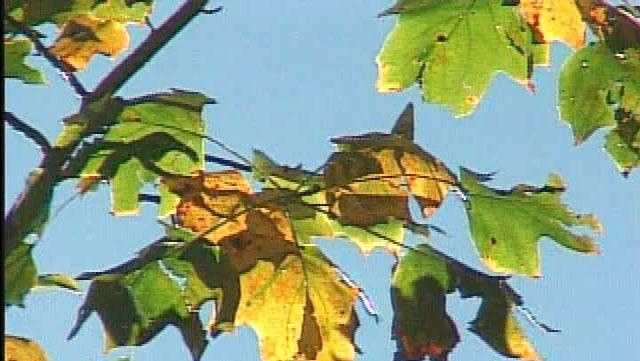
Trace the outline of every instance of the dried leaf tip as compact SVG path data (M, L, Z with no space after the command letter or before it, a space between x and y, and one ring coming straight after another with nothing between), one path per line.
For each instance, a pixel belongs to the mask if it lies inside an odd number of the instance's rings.
M409 140L414 140L414 124L415 120L414 113L414 108L413 103L408 103L403 111L398 118L392 130L392 134L394 134L402 136Z

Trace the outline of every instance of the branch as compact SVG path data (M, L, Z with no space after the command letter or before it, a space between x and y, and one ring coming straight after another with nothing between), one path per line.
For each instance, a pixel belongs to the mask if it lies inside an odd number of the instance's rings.
M29 182L26 187L16 200L5 218L5 225L3 235L3 248L6 254L33 232L33 226L34 218L41 217L48 212L46 206L56 185L64 179L61 175L61 170L64 165L71 157L78 146L85 137L91 134L92 130L98 128L103 118L99 113L87 119L87 123L73 138L65 139L64 145L55 145L45 156L30 178ZM209 0L186 0L184 4L156 31L151 34L136 50L103 79L92 93L86 94L83 98L83 108L91 102L116 91L174 36L199 13L200 10ZM51 55L46 48L38 39L34 42L44 56ZM29 31L24 34L37 38L37 33ZM72 74L69 80L75 79Z
M45 136L39 131L18 118L13 113L4 111L3 116L4 121L17 131L23 134L30 139L36 143L41 149L44 154L48 153L51 149L51 145Z
M125 59L116 66L108 75L104 77L93 91L84 98L84 104L101 98L106 95L115 93L157 53L161 49L187 24L201 11L208 2L208 0L187 0L177 11L158 28L152 31L142 44Z
M24 24L15 20L15 19L7 15L5 19L10 25L18 29L32 41L37 51L47 59L51 65L58 69L65 80L67 80L70 85L78 96L85 97L88 93L88 92L73 72L71 68L62 62L54 55L50 51L41 41L42 34L30 28Z

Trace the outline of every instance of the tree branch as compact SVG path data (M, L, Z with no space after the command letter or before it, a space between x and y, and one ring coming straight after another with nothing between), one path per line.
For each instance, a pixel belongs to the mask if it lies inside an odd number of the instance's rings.
M208 2L208 0L187 0L176 12L159 27L153 30L140 46L114 68L108 75L104 77L93 91L84 98L84 103L88 103L94 100L99 99L106 95L115 93L161 49L186 25L201 11Z
M37 51L47 59L51 65L58 69L63 77L70 85L78 96L83 97L89 93L86 89L75 75L72 69L62 62L54 55L49 50L42 42L40 39L43 36L38 32L9 16L6 16L5 19L10 25L18 29L32 41Z
M92 130L98 128L104 117L100 114L94 114L87 121L83 128L72 137L65 139L64 144L52 147L32 174L26 187L16 200L6 216L3 237L3 248L6 254L34 231L34 218L40 218L48 213L48 203L55 187L63 178L60 173L62 168L72 155L77 147L85 137L91 134ZM83 97L82 109L92 102L116 91L174 36L199 13L208 0L186 0L184 4L156 31L151 34L137 49L102 80L93 92ZM45 56L49 54L46 47L38 40L36 47L43 46L39 49ZM31 35L37 38L37 32L28 32L27 36Z
M37 144L41 149L44 154L48 153L52 148L49 142L45 136L39 131L17 117L13 113L4 111L3 116L4 121L17 131L23 134Z

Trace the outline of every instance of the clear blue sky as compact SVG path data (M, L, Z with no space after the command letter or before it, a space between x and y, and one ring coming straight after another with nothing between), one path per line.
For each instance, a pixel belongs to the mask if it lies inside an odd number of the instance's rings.
M376 73L374 58L395 19L377 19L376 14L390 5L386 0L308 1L239 1L226 3L224 12L196 19L121 90L120 96L133 97L174 87L197 90L216 98L220 104L207 107L205 113L209 134L247 155L257 147L281 162L315 168L333 151L328 139L333 136L387 130L408 101L416 102L416 141L456 170L460 164L480 171L498 171L494 185L504 187L526 182L542 185L550 171L562 174L570 186L563 199L577 211L597 213L607 230L599 239L602 256L585 256L562 249L546 239L541 242L543 278L536 280L514 278L512 284L524 297L526 303L542 320L564 331L558 334L547 334L523 321L533 343L547 361L640 360L640 170L623 180L602 148L604 132L598 132L585 144L574 148L570 129L558 119L555 101L558 68L570 51L561 46L554 47L553 66L536 70L537 94L531 94L502 75L497 77L477 111L469 118L456 119L438 106L421 104L417 88L395 95L378 95L374 88ZM134 252L159 237L162 231L155 221L155 207L146 204L139 217L116 218L109 215L109 195L107 187L73 202L50 223L34 253L40 272L63 272L75 274L88 270L103 269L133 257ZM5 312L7 332L34 338L46 348L52 361L85 361L116 360L120 356L132 356L135 361L190 359L176 329L168 328L145 347L120 349L106 356L102 352L103 337L99 319L94 315L72 342L65 341L83 296L62 292L41 292L28 295L25 309L12 308ZM392 318L388 282L393 259L380 251L363 258L354 246L341 242L321 242L326 252L366 289L382 316L378 325L358 307L362 322L355 339L365 353L358 360L391 361L395 345L389 338ZM52 139L61 128L60 118L77 110L79 102L60 78L50 70L48 86L25 86L13 80L6 82L6 108L36 126ZM462 204L451 196L431 221L449 232L451 238L435 237L432 244L476 268L483 269L472 246ZM6 129L5 207L9 207L21 189L28 171L40 161L37 150L29 141ZM449 297L449 310L461 329L462 341L451 355L452 361L501 360L478 337L464 330L479 306L479 299L460 301L454 296ZM202 360L258 361L256 338L250 329L240 329L211 343ZM89 88L115 63L101 56L80 77ZM159 24L176 3L158 0L153 19ZM58 189L53 203L56 208L73 193L71 182ZM143 28L132 28L134 45L148 32ZM50 69L40 58L34 61L43 68Z

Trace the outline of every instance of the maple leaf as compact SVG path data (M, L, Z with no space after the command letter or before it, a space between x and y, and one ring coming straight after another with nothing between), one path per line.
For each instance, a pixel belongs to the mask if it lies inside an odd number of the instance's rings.
M81 70L87 66L90 60L94 55L99 54L114 57L126 49L129 43L129 36L123 24L112 20L103 20L91 15L81 15L72 19L63 26L62 32L51 48L51 53L59 59L74 71Z
M253 194L248 183L238 171L224 171L203 173L192 177L167 177L163 181L170 191L180 197L176 215L179 226L188 229L206 239L210 244L222 247L231 257L240 272L254 267L257 258L267 257L271 252L281 252L286 249L293 251L296 247L292 227L286 214L276 201L280 194L276 192L264 192Z
M86 67L93 55L100 54L114 57L126 49L129 43L129 36L125 28L127 23L142 23L151 10L152 0L127 1L123 0L90 1L78 0L27 0L25 1L10 1L5 4L5 11L15 21L26 26L36 26L47 23L55 24L62 29L62 33L51 47L51 53L57 57L73 71L81 70ZM19 29L13 29L9 25L5 32L19 32Z
M458 290L462 298L479 297L482 301L476 317L471 323L470 331L474 332L496 351L503 355L529 361L537 361L541 360L534 349L527 340L513 313L516 306L522 306L522 300L506 282L503 277L490 276L474 270L444 255L427 245L423 244L410 251L400 259L394 270L391 291L394 311L393 334L398 343L397 360L419 360L428 356L434 360L447 360L448 355L460 340L458 331L453 321L446 311L446 296Z
M101 102L93 108L89 107L69 119L56 144L64 144L65 139L70 138L86 124L89 118L101 116L100 124L108 128L106 133L96 138L93 142L84 144L66 172L79 175L84 181L80 183L81 191L85 191L88 186L100 179L109 179L112 183L112 210L117 215L137 214L139 205L138 194L143 184L153 182L161 176L182 175L187 176L204 168L204 144L203 140L204 126L201 115L204 105L214 103L212 99L206 97L199 93L175 90L169 93L159 93L129 100L113 99ZM164 194L164 200L159 209L160 217L175 212L177 197L166 194L166 189L161 188L160 192Z
M354 336L358 323L354 305L359 293L358 289L343 282L336 268L316 247L308 246L302 248L298 253L290 254L279 263L261 260L249 271L240 275L240 301L232 324L223 324L217 319L211 326L214 333L244 325L252 327L259 338L261 359L265 361L300 360L333 361L352 361L355 356ZM217 312L225 313L224 308L219 308Z
M206 333L197 312L203 303L209 300L220 299L226 289L230 296L237 287L237 280L233 278L233 270L221 257L218 249L193 238L187 240L164 238L154 243L141 251L137 257L121 265L105 271L84 273L77 278L92 280L84 303L79 310L76 323L68 336L73 339L91 313L96 312L102 321L105 332L105 347L107 351L119 346L145 344L168 325L173 325L179 329L194 360L199 360L207 344ZM170 246L171 242L178 242L179 246Z
M602 127L613 127L607 138L606 148L616 162L621 172L626 174L640 164L640 144L638 132L640 125L640 46L615 53L611 49L607 44L600 42L582 49L566 62L562 69L559 81L559 102L561 117L570 124L577 144L587 139L593 132Z
M560 196L565 189L565 185L557 175L551 175L547 185L539 188L527 185L517 186L510 190L499 190L484 186L476 174L462 167L461 172L461 182L467 197L466 208L473 240L482 260L493 272L516 273L536 277L541 276L538 243L540 238L545 236L570 249L586 253L598 253L598 247L588 235L577 235L571 232L571 227L584 226L600 232L602 227L593 215L574 214L560 200Z
M5 3L5 8L9 16L13 17L17 21L30 26L36 26L45 23L52 23L60 26L77 16L90 14L104 20L113 20L124 23L127 22L142 22L151 9L152 0L136 0L132 1L122 0L26 0L17 1L15 0L10 0Z
M531 30L523 24L515 8L492 0L456 0L452 1L410 0L400 2L380 15L398 14L396 26L388 36L376 59L378 66L378 78L376 86L379 92L398 92L416 83L421 85L424 101L446 105L457 116L468 115L475 109L496 72L504 72L519 82L530 87L530 69L533 65L547 63L548 47L532 44L533 38Z
M5 334L4 339L4 359L10 361L47 361L48 358L45 352L39 344L26 338Z
M19 37L10 39L5 38L3 43L4 49L4 77L19 79L28 84L41 84L45 82L43 74L38 70L25 63L25 58L33 51L33 45L29 39Z
M533 29L537 41L543 43L550 43L554 41L560 41L568 45L574 49L578 49L584 46L585 41L586 25L577 6L575 1L533 0L522 0L519 5L521 14L525 20Z
M344 223L362 226L366 226L388 217L404 220L410 219L407 202L409 195L413 196L421 207L424 217L430 217L441 204L452 186L456 185L456 178L442 162L424 150L413 142L414 124L413 104L409 104L399 117L391 133L372 133L356 136L349 136L331 139L338 146L339 152L333 154L327 162L324 173L327 186L327 197L339 219L345 219Z

